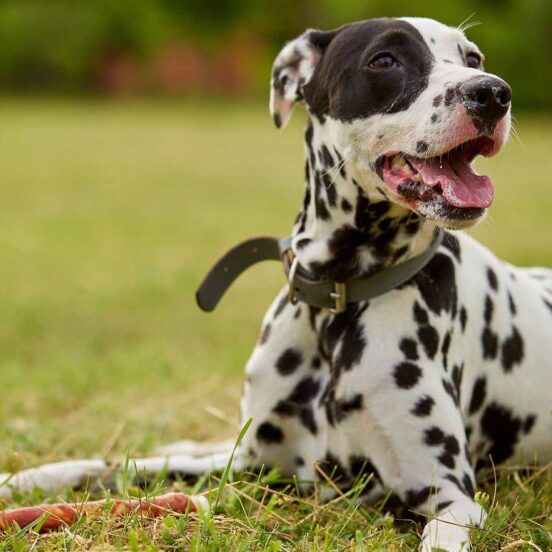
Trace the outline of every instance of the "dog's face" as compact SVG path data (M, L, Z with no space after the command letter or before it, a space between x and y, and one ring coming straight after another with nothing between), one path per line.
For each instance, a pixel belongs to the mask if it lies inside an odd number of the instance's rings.
M489 177L477 175L470 164L477 155L491 156L498 152L508 137L510 126L511 89L502 79L483 71L483 56L475 44L467 40L461 31L428 19L403 18L399 19L377 19L351 24L330 32L309 31L285 46L275 61L272 78L270 110L278 127L286 124L295 101L303 101L325 142L337 149L370 197L380 196L410 209L443 227L458 228L470 226L482 218L493 199L493 186Z

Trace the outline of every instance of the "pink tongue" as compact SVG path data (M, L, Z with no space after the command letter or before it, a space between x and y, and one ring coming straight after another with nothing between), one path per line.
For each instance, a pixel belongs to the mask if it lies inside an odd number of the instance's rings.
M447 202L453 206L463 208L475 207L480 208L488 208L492 203L494 195L494 189L491 179L487 176L476 175L466 157L456 156L450 159L441 159L437 158L423 159L407 156L408 160L421 175L425 184L431 186L441 185L443 195Z

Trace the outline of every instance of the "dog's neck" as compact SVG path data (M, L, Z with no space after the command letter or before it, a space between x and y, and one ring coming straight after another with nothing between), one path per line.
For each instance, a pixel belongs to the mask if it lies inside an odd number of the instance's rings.
M383 190L368 194L354 168L332 142L324 137L324 124L314 119L308 123L305 135L305 194L304 201L293 230L293 248L300 265L317 277L343 282L351 278L373 273L384 267L403 262L412 257L421 253L431 245L436 233L436 225L426 222L409 210L386 200Z

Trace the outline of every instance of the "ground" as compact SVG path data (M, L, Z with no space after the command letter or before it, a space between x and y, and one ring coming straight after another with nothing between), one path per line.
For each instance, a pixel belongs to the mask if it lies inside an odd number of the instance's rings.
M283 132L274 130L264 104L177 103L143 102L107 103L79 102L5 102L0 105L0 154L2 178L0 209L0 393L0 473L54 460L102 454L112 459L150 452L155 445L183 438L214 439L235 435L243 365L255 341L262 313L284 280L276 262L257 267L240 280L213 315L202 314L194 305L194 289L218 254L240 240L258 234L286 235L300 203L302 190L302 113ZM264 490L273 473L228 484L214 515L202 520L172 517L156 524L135 518L125 525L99 519L78 524L63 533L37 538L34 533L13 531L0 544L0 550L56 550L103 549L319 550L415 551L420 525L397 522L381 508L359 508L352 494L325 506L318 503L316 495L298 499L293 484L275 491ZM514 137L499 158L479 161L480 170L493 174L497 195L494 208L475 234L503 258L514 263L552 265L552 157L550 153L550 118L525 115L517 124L520 140ZM534 471L499 470L498 480L490 472L483 489L490 494L491 514L488 530L476 532L476 550L548 550L552 533L552 469ZM55 499L36 493L15 498L7 507Z

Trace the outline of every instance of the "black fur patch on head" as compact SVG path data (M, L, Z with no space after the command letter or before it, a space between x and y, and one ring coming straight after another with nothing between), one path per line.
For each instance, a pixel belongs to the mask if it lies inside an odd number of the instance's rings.
M283 442L284 436L283 432L280 428L269 422L264 422L258 426L256 435L258 440L265 443L270 444L275 444Z
M410 412L416 416L423 417L429 416L434 406L435 402L433 398L427 395L421 397L418 401L414 407Z
M404 389L409 389L415 386L418 382L422 375L422 370L417 365L410 362L402 362L394 368L394 375L395 381L398 387Z
M433 55L418 30L409 23L394 19L372 19L345 26L339 31L326 49L311 79L303 88L305 101L314 115L326 113L336 120L349 121L380 113L394 113L406 110L427 87L430 73L434 63ZM396 68L385 70L374 69L370 65L371 59L382 50L390 53L401 62Z
M303 358L302 354L299 350L292 348L288 348L281 354L276 363L276 368L279 374L286 376L291 374L296 371L302 362Z
M472 396L470 401L469 410L469 414L472 415L474 414L482 407L486 397L486 393L487 381L485 376L480 376L482 377L477 378L474 384L472 392Z
M501 360L502 366L505 372L510 372L516 364L521 364L524 357L524 342L519 332L516 327L513 327L511 335L506 338L502 344L501 351Z
M434 96L433 103L432 101L434 107L439 107L441 104L443 100L443 96L440 94L435 97Z

